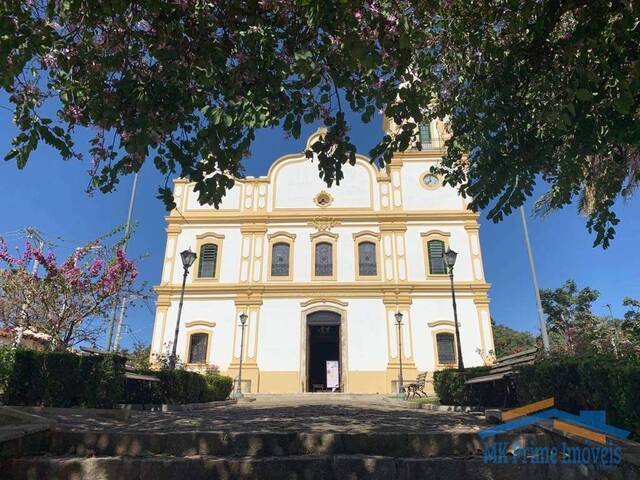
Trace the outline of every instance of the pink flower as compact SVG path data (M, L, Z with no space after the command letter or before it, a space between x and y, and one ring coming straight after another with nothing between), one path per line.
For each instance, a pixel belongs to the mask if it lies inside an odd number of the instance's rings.
M57 60L55 55L51 53L46 53L42 58L42 64L47 68L52 68L56 66L57 64Z

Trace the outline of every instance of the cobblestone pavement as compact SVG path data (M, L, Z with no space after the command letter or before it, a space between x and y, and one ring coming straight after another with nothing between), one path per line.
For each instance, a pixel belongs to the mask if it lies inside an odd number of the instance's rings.
M81 415L56 415L60 428L67 430L97 431L101 430L125 432L129 431L165 433L181 431L276 432L327 432L358 433L377 432L400 433L422 433L434 431L448 431L463 432L476 431L480 428L478 416L454 412L439 412L408 408L381 396L313 395L276 396L260 397L254 402L237 404L190 412L133 412L127 421Z

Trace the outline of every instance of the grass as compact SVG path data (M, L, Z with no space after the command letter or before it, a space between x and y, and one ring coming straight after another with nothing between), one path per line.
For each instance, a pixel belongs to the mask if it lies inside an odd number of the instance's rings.
M407 399L407 401L415 403L427 404L440 405L439 398L435 396L430 396L432 397L413 397L409 399Z

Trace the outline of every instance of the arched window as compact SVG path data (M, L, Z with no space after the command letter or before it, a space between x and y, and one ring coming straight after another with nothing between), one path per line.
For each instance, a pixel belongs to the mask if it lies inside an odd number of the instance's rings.
M436 336L437 352L438 364L452 364L456 363L455 344L455 336L451 333L438 333Z
M423 149L431 147L432 143L430 127L430 123L420 124L419 130L420 144Z
M208 340L209 335L205 333L198 333L190 335L188 363L206 363L207 358L207 354Z
M315 245L315 276L333 276L333 260L332 243L320 242Z
M218 249L216 244L209 243L203 245L200 249L198 275L199 278L215 278Z
M445 274L447 273L444 261L444 255L445 243L441 240L430 240L427 244L429 263L429 270L431 275L438 274Z
M359 276L377 276L376 253L376 245L372 242L360 242L358 245L358 256Z
M289 276L289 270L290 246L288 243L280 242L272 245L272 252L271 275L274 276Z

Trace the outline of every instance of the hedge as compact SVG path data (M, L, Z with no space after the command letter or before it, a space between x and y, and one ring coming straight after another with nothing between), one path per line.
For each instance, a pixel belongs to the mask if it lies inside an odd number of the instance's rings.
M487 374L491 367L474 367L466 369L461 374L456 368L446 369L434 372L434 390L438 397L441 404L446 405L481 406L490 406L494 401L493 397L495 393L486 388L478 388L463 384L467 379Z
M18 405L58 407L80 406L90 408L111 408L120 403L141 403L150 404L207 402L227 399L232 391L232 378L215 373L202 374L185 370L146 370L138 372L160 378L160 383L125 379L125 358L114 354L94 356L80 356L70 352L43 352L6 347L0 347L0 398L5 404Z
M6 384L1 398L5 404L38 406L63 407L77 406L111 408L121 401L124 391L124 358L113 354L98 356L80 356L70 352L43 352L19 349L13 349L11 371L6 372ZM4 349L4 355L10 350Z
M137 381L127 380L125 399L126 403L158 404L175 403L173 404L206 402L224 400L231 394L233 380L229 377L215 373L203 374L180 369L178 370L138 370L137 373L153 376L160 379L160 382Z
M598 356L553 358L541 360L532 365L520 367L516 382L516 388L519 404L525 404L554 396L556 408L576 414L581 410L606 410L607 422L615 426L632 432L631 439L640 440L640 362L636 360L625 360L603 355Z

